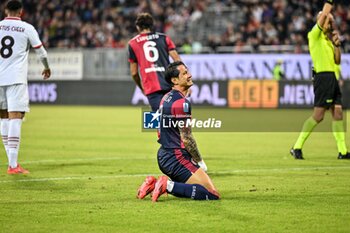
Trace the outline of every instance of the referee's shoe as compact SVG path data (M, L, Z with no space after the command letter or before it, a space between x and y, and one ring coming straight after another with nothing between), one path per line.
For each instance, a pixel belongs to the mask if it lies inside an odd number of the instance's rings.
M340 153L339 152L338 159L350 159L350 153L348 152L344 155L343 155Z
M295 159L303 160L304 158L303 159L303 154L301 149L297 149L291 148L290 153Z

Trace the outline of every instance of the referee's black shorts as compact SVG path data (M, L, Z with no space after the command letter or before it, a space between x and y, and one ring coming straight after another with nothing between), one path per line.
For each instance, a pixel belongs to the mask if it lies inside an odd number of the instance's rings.
M314 80L314 95L315 93L314 102L314 106L317 107L323 107L328 109L330 106L335 105L341 105L342 103L341 98L342 96L339 85L334 72L319 72L321 73L316 73Z

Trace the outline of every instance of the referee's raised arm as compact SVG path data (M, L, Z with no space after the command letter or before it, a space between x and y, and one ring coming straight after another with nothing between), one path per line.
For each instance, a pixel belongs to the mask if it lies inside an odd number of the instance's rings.
M333 5L334 0L326 0L322 10L319 14L317 18L317 24L323 29L325 25L328 25L329 21L329 17L328 17L330 12L331 12Z

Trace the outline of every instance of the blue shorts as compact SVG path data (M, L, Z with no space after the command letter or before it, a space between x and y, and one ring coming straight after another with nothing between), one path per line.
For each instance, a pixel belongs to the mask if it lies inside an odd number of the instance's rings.
M199 169L199 165L194 161L189 153L184 149L165 149L161 147L158 151L158 165L161 171L166 175L173 181L177 182L186 183L189 178Z
M157 91L159 92L155 92L148 95L147 96L150 106L151 104L152 111L156 112L159 108L160 103L164 95L170 91Z

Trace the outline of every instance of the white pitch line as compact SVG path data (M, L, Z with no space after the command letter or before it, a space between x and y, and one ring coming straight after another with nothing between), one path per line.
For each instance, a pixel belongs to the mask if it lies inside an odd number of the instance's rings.
M215 175L216 174L225 174L236 173L255 172L275 172L292 171L296 171L315 170L333 170L350 169L350 166L334 166L332 167L305 167L287 168L275 168L259 169L255 169L239 170L235 170L219 171L211 173L211 174Z
M31 164L50 163L62 163L79 162L95 161L112 160L149 160L153 159L156 160L156 158L144 158L126 157L103 157L99 158L86 158L68 159L42 160L24 161L19 164Z
M156 174L125 174L127 175L123 175L99 176L78 176L66 177L62 177L42 178L30 179L10 180L0 180L0 183L4 183L21 182L41 182L52 181L71 180L85 180L102 179L121 178L140 177L144 177L149 176L151 175L156 176Z
M116 179L120 178L141 177L145 177L151 175L156 176L160 174L126 174L125 175L121 175L99 176L81 176L63 177L41 178L29 179L9 180L0 180L0 183L4 183L25 182L42 182L50 181L73 180L82 180L105 179ZM278 172L299 171L322 170L335 170L350 169L350 166L336 166L332 167L304 167L286 168L282 168L260 169L256 169L236 170L232 170L212 172L209 172L210 175L223 174L245 173L268 172Z

